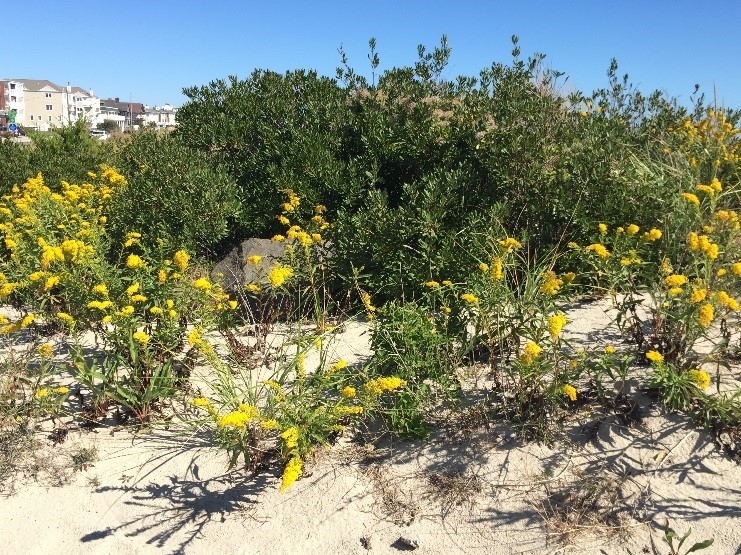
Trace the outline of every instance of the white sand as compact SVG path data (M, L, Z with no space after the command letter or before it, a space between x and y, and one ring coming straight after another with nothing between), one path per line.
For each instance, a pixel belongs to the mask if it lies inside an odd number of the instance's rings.
M375 448L356 438L345 438L305 467L305 476L283 495L278 490L280 468L252 476L237 471L226 473L226 456L210 446L207 437L189 437L174 431L161 430L136 436L125 430L71 431L64 445L47 447L48 461L68 470L70 454L80 446L96 446L99 460L87 470L67 475L68 484L54 487L55 476L49 467L36 478L17 476L14 492L3 499L0 523L1 553L23 554L199 553L210 554L313 554L396 553L405 548L402 537L419 543L418 554L470 553L512 554L599 553L668 553L660 528L666 519L680 535L692 527L689 543L714 537L714 545L700 554L741 554L741 468L721 452L710 435L684 418L653 407L644 409L644 420L632 427L615 415L567 425L574 443L550 447L520 442L506 424L477 425L474 416L444 425L426 442L394 442L382 439ZM609 319L597 302L569 311L571 337L591 345L617 343L605 329ZM338 342L338 355L359 360L368 354L368 336L356 324ZM579 499L593 491L605 491L597 508ZM613 515L602 524L591 519L603 513Z

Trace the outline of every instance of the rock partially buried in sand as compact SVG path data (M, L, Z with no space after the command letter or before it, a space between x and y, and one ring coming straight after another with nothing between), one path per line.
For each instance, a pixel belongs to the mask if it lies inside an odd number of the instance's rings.
M227 254L221 261L216 264L212 272L212 279L221 283L225 292L234 295L241 293L246 285L254 282L258 282L267 275L267 269L274 264L282 260L285 254L286 247L284 243L272 241L268 239L251 238L244 241ZM263 259L257 264L253 264L247 261L248 256L259 255Z
M392 546L402 550L415 550L419 548L420 544L419 540L417 538L404 536L400 536L397 540Z

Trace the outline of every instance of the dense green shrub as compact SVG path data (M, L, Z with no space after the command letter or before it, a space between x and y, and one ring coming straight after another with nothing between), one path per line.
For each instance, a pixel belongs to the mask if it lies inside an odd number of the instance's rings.
M240 207L236 199L237 193L234 181L204 153L189 148L174 136L150 131L143 131L133 135L130 141L116 154L115 164L128 181L127 189L114 196L109 225L109 232L115 241L122 242L128 232L136 231L151 239L161 239L166 250L185 248L202 254L229 233L229 222L238 217Z
M47 185L53 189L58 190L63 179L72 182L81 182L88 178L87 172L103 163L110 163L113 148L111 144L99 141L89 136L87 125L83 119L76 123L46 132L33 132L29 134L33 141L33 145L21 145L6 141L0 144L0 191L8 193L13 185L21 185L29 178L41 173Z
M284 189L292 188L304 202L298 211L309 217L316 202L333 207L352 201L360 196L352 170L353 163L341 160L342 136L345 131L346 107L346 94L333 80L300 70L281 75L270 71L256 71L247 79L239 81L236 77L212 82L208 86L186 88L184 92L189 100L178 112L178 134L186 145L210 154L236 180L241 211L235 233L245 236L268 236L280 229L273 216L274 208L282 199Z

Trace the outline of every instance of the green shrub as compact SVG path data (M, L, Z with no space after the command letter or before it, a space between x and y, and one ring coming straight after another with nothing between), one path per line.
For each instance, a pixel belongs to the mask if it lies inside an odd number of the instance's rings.
M110 213L109 232L114 241L123 242L128 231L137 231L152 239L158 239L165 250L187 249L193 252L204 253L229 234L231 223L239 218L240 207L237 200L237 191L233 179L208 156L185 146L174 136L153 131L143 131L133 135L130 141L116 154L117 168L127 177L128 187L113 197Z

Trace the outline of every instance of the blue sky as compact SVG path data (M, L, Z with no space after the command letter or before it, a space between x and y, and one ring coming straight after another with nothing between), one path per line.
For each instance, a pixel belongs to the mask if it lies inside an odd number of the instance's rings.
M589 91L607 85L606 72L612 57L617 58L621 70L645 93L660 89L688 104L696 82L710 99L716 89L718 104L741 109L741 62L739 57L741 0L701 2L683 0L543 1L488 0L453 1L379 0L361 2L212 0L199 3L167 0L139 0L116 2L77 0L72 3L46 0L18 3L17 10L4 10L4 28L0 58L0 77L44 79L93 89L99 97L116 97L153 104L186 102L180 89L233 75L245 78L256 68L284 71L301 67L334 77L339 60L337 49L342 43L356 72L369 74L367 39L375 36L381 61L380 70L414 64L420 42L432 49L445 33L453 50L446 76L475 75L493 62L509 62L512 34L518 34L524 57L537 51L546 54L546 64L567 74L566 90Z

